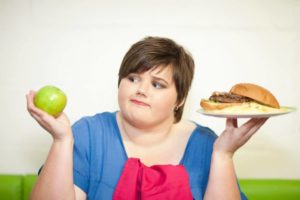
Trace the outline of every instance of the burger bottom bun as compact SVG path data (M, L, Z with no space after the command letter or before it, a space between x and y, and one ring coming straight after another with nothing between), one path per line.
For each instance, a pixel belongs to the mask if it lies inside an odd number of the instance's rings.
M222 109L234 106L239 106L243 103L221 103L208 100L202 99L200 103L200 106L205 110L222 110Z
M211 113L230 114L250 114L269 113L277 113L283 111L280 109L278 109L263 105L255 102L235 103L221 103L202 99L200 103L201 107L206 111L213 112Z

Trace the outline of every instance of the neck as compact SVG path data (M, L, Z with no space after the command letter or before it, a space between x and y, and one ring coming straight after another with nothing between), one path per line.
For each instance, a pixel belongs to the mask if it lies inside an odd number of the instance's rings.
M174 119L168 119L165 121L161 123L154 126L144 127L137 127L133 125L129 122L125 120L119 111L117 115L120 127L120 130L125 141L128 142L135 144L135 145L145 147L150 146L154 146L158 145L162 143L167 139L171 132L174 125L173 123Z

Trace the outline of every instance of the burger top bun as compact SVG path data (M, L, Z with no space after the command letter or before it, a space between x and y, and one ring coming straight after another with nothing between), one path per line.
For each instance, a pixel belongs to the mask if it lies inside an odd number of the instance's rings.
M230 93L231 93L247 97L252 99L258 102L271 107L276 108L280 108L280 106L277 100L271 92L264 88L260 86L254 84L246 83L240 83L235 85L231 88Z

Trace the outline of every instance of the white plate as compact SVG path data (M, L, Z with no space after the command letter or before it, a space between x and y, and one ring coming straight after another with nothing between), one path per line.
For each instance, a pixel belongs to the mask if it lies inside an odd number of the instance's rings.
M215 111L211 112L212 111L204 111L202 108L196 111L204 115L216 117L227 118L263 118L277 116L287 114L296 111L296 108L290 107L282 107L281 106L280 111L276 112L264 113L227 113Z

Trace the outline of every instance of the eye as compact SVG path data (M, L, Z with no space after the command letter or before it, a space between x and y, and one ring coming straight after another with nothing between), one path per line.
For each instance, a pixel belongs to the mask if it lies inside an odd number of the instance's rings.
M166 86L165 85L158 82L153 82L152 84L154 88L159 89L166 88Z
M136 75L130 74L132 75L130 75L127 77L130 82L135 83L139 81L141 79Z

